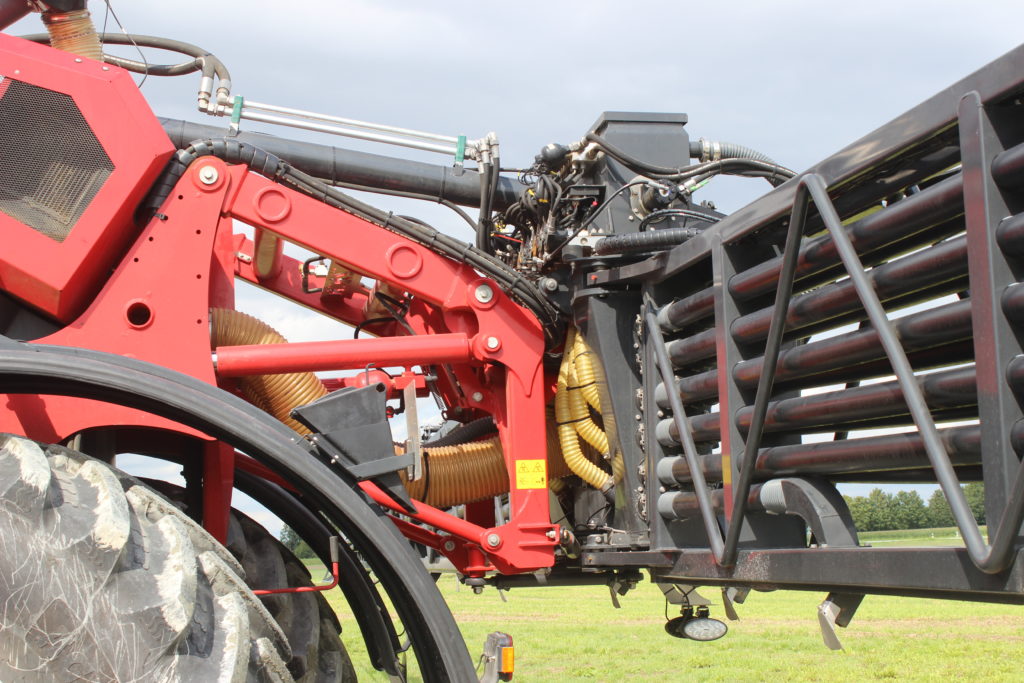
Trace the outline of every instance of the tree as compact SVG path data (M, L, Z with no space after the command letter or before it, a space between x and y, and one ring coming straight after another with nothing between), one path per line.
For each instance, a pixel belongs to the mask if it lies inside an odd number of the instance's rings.
M892 528L903 529L915 529L927 527L929 522L928 510L924 502L916 491L901 491L896 493L893 499L893 509L895 526Z
M301 539L295 531L285 524L282 528L279 541L300 559L306 559L315 558L316 555L305 541Z
M942 491L937 489L932 494L929 499L927 509L929 526L933 527L949 527L955 524L949 504Z
M972 513L979 524L986 524L985 500L984 485L980 482L972 482L965 485L963 488L966 499Z

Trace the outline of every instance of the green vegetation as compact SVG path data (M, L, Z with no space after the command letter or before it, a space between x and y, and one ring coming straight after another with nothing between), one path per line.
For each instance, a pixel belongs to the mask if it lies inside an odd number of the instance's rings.
M952 526L954 522L948 502L940 490L934 491L926 504L916 491L899 491L892 495L877 488L871 491L867 497L856 497L844 496L858 529L866 531L905 529L915 529ZM984 495L983 483L973 482L962 486L965 496L977 523L985 524Z
M1020 681L1019 652L1024 643L1024 607L868 595L849 628L839 630L846 651L831 652L822 645L815 612L825 594L806 592L753 592L739 609L740 622L729 622L730 632L720 641L700 643L672 638L663 631L665 607L660 591L647 582L620 599L622 610L612 608L607 589L599 586L514 589L504 604L493 588L478 596L446 575L438 583L459 623L471 654L477 657L488 632L501 629L514 635L516 647L516 679L524 682L590 680L668 681L689 678L704 681L765 681L896 680L925 681L951 679L998 681ZM954 528L865 533L865 541L874 545L960 545ZM338 592L328 594L346 629L344 638L355 660L364 651L359 631ZM720 594L711 587L700 591L714 603L711 615L723 619ZM387 677L370 669L359 669L361 681L385 681Z
M293 552L298 559L308 560L317 558L315 554L308 544L304 541L289 527L286 525L281 529L280 540L283 545Z

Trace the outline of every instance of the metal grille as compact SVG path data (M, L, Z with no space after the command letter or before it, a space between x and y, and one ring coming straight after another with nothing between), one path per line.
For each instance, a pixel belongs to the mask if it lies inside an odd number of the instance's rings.
M0 211L58 242L63 242L113 170L113 165L70 96L11 79L4 79L0 86Z

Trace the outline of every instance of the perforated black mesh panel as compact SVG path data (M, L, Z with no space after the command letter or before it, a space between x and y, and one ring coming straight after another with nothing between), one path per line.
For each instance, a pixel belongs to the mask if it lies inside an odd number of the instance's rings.
M0 84L0 211L59 242L63 242L113 170L113 165L70 96L11 79L4 79Z

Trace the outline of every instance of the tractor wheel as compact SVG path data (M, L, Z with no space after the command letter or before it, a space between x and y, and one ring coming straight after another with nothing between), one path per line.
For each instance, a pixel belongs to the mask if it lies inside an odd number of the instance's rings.
M244 584L242 565L195 523L155 492L103 463L60 447L45 448L24 438L0 434L0 681L106 681L139 680L170 681L289 681L295 679L287 664L293 657L286 637L267 609Z
M341 626L323 594L318 592L301 593L258 596L287 638L293 656L287 666L299 683L332 683L338 681L356 681L357 674L340 639ZM242 566L246 582L252 590L312 585L310 573L296 556L261 525L237 510L231 510L226 547ZM185 489L161 482L147 482L177 507L187 512Z

